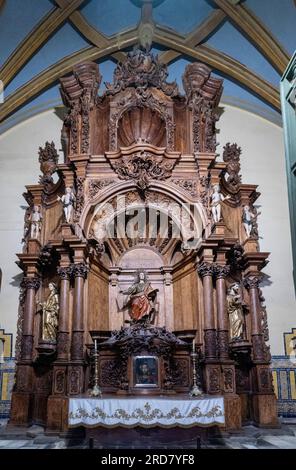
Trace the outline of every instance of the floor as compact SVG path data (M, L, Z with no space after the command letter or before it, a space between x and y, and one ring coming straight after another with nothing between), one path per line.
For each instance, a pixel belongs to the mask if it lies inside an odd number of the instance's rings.
M211 438L206 442L201 442L201 448L222 449L296 449L296 418L282 420L281 427L277 429L263 429L252 426L245 426L241 432ZM15 428L7 430L5 420L0 423L0 449L62 449L89 448L89 441L82 438L63 439L58 437L46 436L42 427L34 426L28 429ZM198 445L195 439L184 441L172 441L160 444L151 442L144 448L181 449L196 449ZM102 443L94 441L92 444L94 448L122 449L127 448L143 448L143 440L135 440L127 444L117 439L112 439L112 443L102 445Z

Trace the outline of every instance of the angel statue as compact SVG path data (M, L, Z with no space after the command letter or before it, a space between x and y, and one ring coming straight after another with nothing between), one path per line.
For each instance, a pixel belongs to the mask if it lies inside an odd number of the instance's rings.
M64 214L66 221L69 224L71 222L73 209L74 209L74 203L76 199L75 195L72 188L68 186L68 187L65 188L65 193L62 197L58 196L58 201L62 201L61 202L63 206Z
M229 287L227 294L227 304L229 320L230 328L230 340L239 340L244 339L244 323L243 302L241 296L239 283L235 283Z
M42 309L43 314L42 323L42 339L50 341L55 342L57 337L58 325L59 300L57 291L57 287L55 283L49 283L49 290L50 292L45 302L39 303Z
M220 186L217 184L213 186L213 192L211 196L211 208L213 220L216 223L220 222L221 216L221 203L225 200L230 199L230 195L224 196L220 191Z
M252 236L252 235L256 237L256 227L257 217L261 214L259 211L259 213L255 210L251 211L250 206L246 205L243 208L242 220L243 224L246 234L247 238L253 237Z
M121 289L120 293L128 296L123 303L123 308L128 308L129 314L132 320L131 323L136 323L141 321L150 323L154 323L153 322L157 313L158 308L158 304L155 302L158 289L153 289L148 279L147 273L143 270L139 270L136 274L135 281L127 290L123 291Z

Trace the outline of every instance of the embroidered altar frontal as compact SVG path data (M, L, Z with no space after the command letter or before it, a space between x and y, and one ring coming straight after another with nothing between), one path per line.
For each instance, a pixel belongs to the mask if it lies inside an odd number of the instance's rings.
M107 427L122 426L128 427L141 426L145 427L158 426L167 427L176 426L187 427L199 425L200 426L221 425L225 425L224 402L223 397L210 397L199 399L161 398L135 397L137 398L105 398L101 399L89 398L71 398L69 401L69 427L83 426L88 427L103 426Z

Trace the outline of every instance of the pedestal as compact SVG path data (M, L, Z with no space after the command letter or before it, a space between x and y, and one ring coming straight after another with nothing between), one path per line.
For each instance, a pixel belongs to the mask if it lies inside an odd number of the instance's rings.
M252 398L253 406L253 411L254 415L253 417L256 425L264 427L277 427L279 426L277 413L276 398L274 394L269 394L255 393Z
M241 415L241 404L240 397L236 394L224 394L225 417L225 426L227 431L233 430L237 430L241 429L242 424Z
M28 392L13 392L11 400L11 410L10 415L9 426L30 426L31 422L31 418L32 398L33 398L32 393Z
M48 434L52 433L56 434L58 432L66 432L68 428L68 398L66 397L49 396L48 400L47 409L47 414L46 433Z

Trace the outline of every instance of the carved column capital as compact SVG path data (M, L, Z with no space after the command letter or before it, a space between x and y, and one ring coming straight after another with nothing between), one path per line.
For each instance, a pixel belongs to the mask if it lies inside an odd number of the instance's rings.
M75 278L77 277L81 277L85 279L87 275L89 269L88 268L86 264L82 263L80 263L72 265L72 272Z
M39 277L34 277L30 278L25 276L21 282L21 288L27 290L27 289L31 289L38 290L40 286L41 282L41 281Z
M59 267L57 268L57 272L61 279L62 280L69 280L73 270L72 266L68 266L66 267Z
M245 287L248 289L257 288L258 288L261 281L261 278L258 276L250 276L246 278L245 278L243 282Z
M202 277L208 276L212 276L214 273L214 265L209 263L203 262L197 266L197 270L198 274Z
M228 275L230 271L230 266L228 265L224 265L224 266L216 264L214 265L213 266L213 273L217 280L218 279L225 279Z

